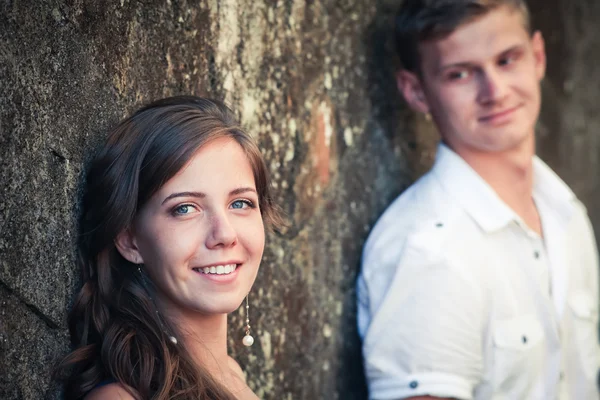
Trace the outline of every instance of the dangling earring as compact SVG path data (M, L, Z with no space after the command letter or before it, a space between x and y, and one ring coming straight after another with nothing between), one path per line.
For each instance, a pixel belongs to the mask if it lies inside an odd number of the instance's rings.
M155 311L164 333L166 334L170 342L171 342L175 345L177 345L178 341L177 340L173 335L169 335L166 330L163 324L162 319L159 313L158 309L155 310ZM145 278L142 272L141 267L143 264L137 264L137 269L142 281L142 283L148 294L149 295L151 294L150 293L146 285ZM150 298L153 303L155 303L154 302L151 296Z
M169 340L175 345L177 345L177 343L178 343L176 338L174 336L170 335L168 335Z
M249 311L248 294L245 299L246 303L245 307L246 309L246 316L245 335L242 341L243 345L247 347L251 346L254 342L254 339L250 334L249 315Z

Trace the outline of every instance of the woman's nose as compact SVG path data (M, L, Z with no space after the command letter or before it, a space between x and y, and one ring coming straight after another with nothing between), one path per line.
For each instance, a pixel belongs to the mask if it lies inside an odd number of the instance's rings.
M206 245L209 248L228 247L236 243L237 239L237 233L227 215L223 214L224 215L217 215L211 216L210 221L211 224L210 228L210 232L207 238Z

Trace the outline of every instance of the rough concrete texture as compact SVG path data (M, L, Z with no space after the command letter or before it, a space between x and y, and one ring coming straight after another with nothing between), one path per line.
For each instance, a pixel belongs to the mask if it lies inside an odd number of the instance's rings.
M0 399L59 399L59 392L49 379L50 365L67 350L66 314L79 281L72 255L81 175L92 152L109 127L143 103L163 96L191 93L224 99L237 111L243 125L258 139L274 178L278 202L287 214L291 225L280 234L270 235L258 280L251 295L251 322L257 343L249 350L240 345L243 321L239 312L230 317L230 350L246 372L250 386L263 399L366 399L358 339L355 328L354 281L358 270L361 247L372 224L390 201L432 163L436 135L431 125L407 111L396 93L387 30L393 2L356 0L216 1L15 1L0 2ZM591 207L600 194L598 155L599 138L594 103L597 84L592 78L600 75L592 62L598 43L594 23L600 16L600 7L591 1L539 1L533 3L533 12L551 33L547 43L554 54L546 83L540 142L541 153L582 196L597 223L600 213Z
M238 113L242 123L260 142L276 184L277 199L292 222L282 234L270 236L259 278L251 295L252 324L257 343L248 351L240 345L243 321L237 312L231 316L231 350L246 372L250 385L262 399L365 398L354 316L354 284L363 240L376 217L410 179L401 157L401 140L378 126L369 96L370 76L367 60L369 26L377 8L369 1L199 1L131 2L61 1L43 2L31 1L0 2L0 198L0 249L1 313L0 398L56 398L60 395L48 380L52 360L67 351L65 316L79 281L72 257L82 173L92 152L110 126L146 101L174 94L192 93L225 99Z

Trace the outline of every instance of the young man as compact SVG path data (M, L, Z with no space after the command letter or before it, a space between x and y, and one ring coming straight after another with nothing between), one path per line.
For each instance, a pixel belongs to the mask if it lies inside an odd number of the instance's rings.
M534 130L540 107L540 82L544 75L546 58L541 33L530 33L527 7L523 0L404 0L396 19L396 35L402 67L397 76L398 86L410 106L419 113L430 114L443 139L433 169L401 195L386 211L372 231L364 250L362 270L358 283L359 331L362 337L365 366L371 399L474 399L541 400L554 399L587 400L599 398L596 381L600 362L598 339L598 265L596 244L586 211L570 189L535 154Z

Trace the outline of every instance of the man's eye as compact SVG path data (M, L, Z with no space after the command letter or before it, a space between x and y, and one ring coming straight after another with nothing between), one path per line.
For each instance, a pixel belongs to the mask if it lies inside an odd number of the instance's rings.
M519 56L518 52L517 54L512 54L502 57L499 61L499 65L503 66L512 64L518 60Z
M462 70L460 71L455 71L451 72L448 74L448 78L451 80L459 80L467 78L469 75L467 71L466 70Z

